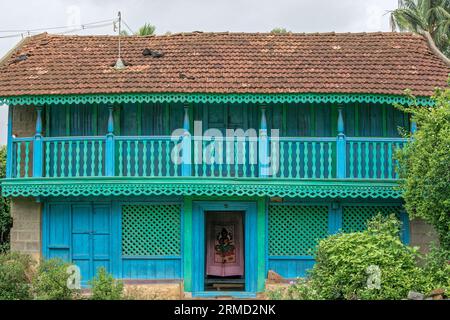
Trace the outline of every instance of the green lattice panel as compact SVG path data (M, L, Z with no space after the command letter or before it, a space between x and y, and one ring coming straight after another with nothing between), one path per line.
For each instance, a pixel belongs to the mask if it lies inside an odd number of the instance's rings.
M400 213L403 207L394 205L390 206L374 206L352 205L349 206L344 206L343 209L342 230L345 232L356 232L365 230L367 227L367 221L374 216L379 213L385 216L389 215L393 213L400 219Z
M181 247L181 206L177 204L165 204L163 205L126 205L122 207L122 249L123 255L130 256L143 256L180 255Z
M327 236L328 232L328 206L283 205L269 205L269 255L278 256L310 255L314 253L314 250L319 240Z

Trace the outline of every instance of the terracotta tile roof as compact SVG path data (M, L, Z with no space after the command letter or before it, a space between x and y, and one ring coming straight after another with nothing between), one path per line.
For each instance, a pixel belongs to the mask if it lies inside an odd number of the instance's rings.
M445 86L450 69L442 60L432 53L425 38L409 33L358 33L286 34L250 33L193 33L164 36L122 37L122 57L128 66L123 70L116 70L112 67L117 59L118 36L67 36L43 34L31 37L0 64L0 96L54 94L131 93L169 92L224 93L349 93L402 94L404 89L409 88L417 95L432 95L434 87ZM162 53L162 57L144 56L142 51L147 48Z

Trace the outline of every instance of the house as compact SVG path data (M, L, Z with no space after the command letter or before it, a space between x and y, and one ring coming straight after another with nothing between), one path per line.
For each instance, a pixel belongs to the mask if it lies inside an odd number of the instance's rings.
M415 124L393 104L411 104L403 90L410 89L422 106L431 106L434 87L445 87L450 67L431 50L426 38L408 33L319 33L315 34L213 33L193 33L143 37L38 35L24 39L0 63L0 97L9 107L7 177L1 183L3 195L12 197L12 249L47 258L58 257L79 265L83 283L92 278L99 266L105 266L115 277L131 282L162 286L176 284L187 296L202 297L224 295L251 297L264 290L269 269L286 278L302 277L314 263L314 249L319 239L333 233L363 230L369 218L377 213L396 214L403 223L402 240L407 243L423 245L427 240L422 222L409 221L403 209L393 154L406 143L397 129L415 130Z

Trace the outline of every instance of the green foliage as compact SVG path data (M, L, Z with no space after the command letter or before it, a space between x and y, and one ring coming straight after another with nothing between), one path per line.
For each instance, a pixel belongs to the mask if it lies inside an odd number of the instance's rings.
M123 299L123 291L124 287L122 282L114 279L112 275L108 273L104 267L100 267L97 271L97 275L89 282L92 287L92 300L119 300Z
M320 300L321 298L320 294L316 290L316 289L312 287L311 282L306 279L299 278L288 286L268 291L267 294L268 298L272 300Z
M140 27L138 31L133 34L135 35L142 36L153 35L155 32L156 28L155 26L150 24L151 23L145 23L144 25ZM120 34L123 36L129 36L130 34L125 30L121 30Z
M450 40L450 0L399 0L399 8L395 10L391 11L391 25L393 30L408 31L418 33L425 31L429 32L437 46L442 52L448 56L450 56L450 48L449 44Z
M430 251L425 258L425 264L423 269L425 274L425 277L427 281L426 285L426 289L427 293L435 289L441 288L445 290L447 296L450 296L450 251L434 246Z
M12 219L10 215L10 200L7 198L0 197L0 253L9 251L9 235L12 222ZM2 146L0 149L0 180L6 176L6 146ZM1 196L1 184L0 186L0 194Z
M424 282L420 269L416 265L416 251L402 243L399 236L400 223L394 216L384 217L379 213L368 224L368 229L362 232L339 234L334 235L320 241L317 252L316 263L311 272L311 286L325 299L400 299L405 298L410 290L417 291L423 290ZM371 275L370 269L374 267L381 271L379 287L370 287L369 283Z
M30 290L30 284L32 273L33 262L30 256L14 252L0 254L0 300L18 300L31 299Z
M292 31L288 31L284 28L275 28L271 30L270 33L281 34L289 33Z
M432 225L438 233L441 246L446 250L450 250L450 88L445 90L437 90L434 96L435 106L430 108L418 106L406 107L396 106L404 111L411 113L413 119L417 124L418 129L413 138L404 148L395 154L399 164L398 169L401 181L406 210L411 218L417 217L422 218Z
M33 279L32 284L32 289L35 299L40 300L70 300L76 298L79 290L69 289L67 284L70 274L66 272L70 264L66 263L59 259L50 259L41 262Z

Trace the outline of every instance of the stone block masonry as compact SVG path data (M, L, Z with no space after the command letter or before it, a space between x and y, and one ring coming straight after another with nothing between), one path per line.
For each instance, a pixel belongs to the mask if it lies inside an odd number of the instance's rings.
M11 250L29 254L37 260L41 258L41 239L42 207L41 203L37 203L34 198L14 198L11 203L11 213L13 220L13 226L11 230Z

